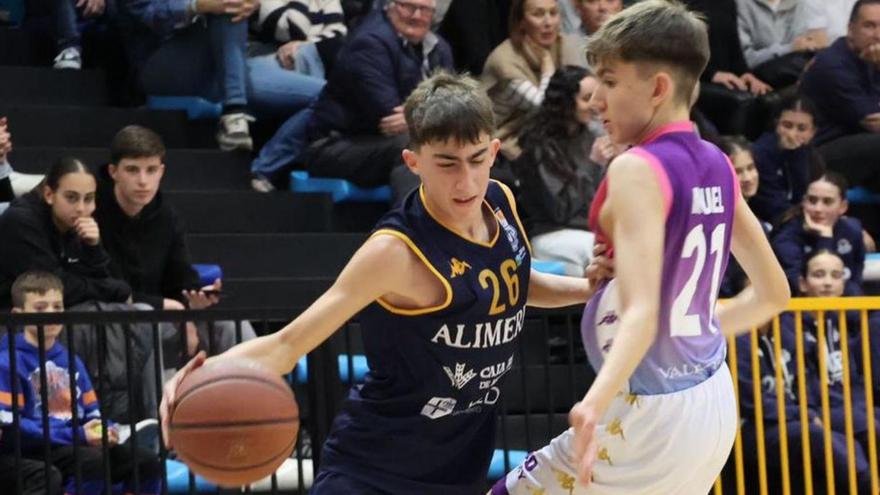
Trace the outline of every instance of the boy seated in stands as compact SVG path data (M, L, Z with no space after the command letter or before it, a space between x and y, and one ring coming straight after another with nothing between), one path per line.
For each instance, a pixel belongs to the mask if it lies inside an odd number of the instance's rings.
M49 462L61 472L66 493L105 494L102 449L101 445L106 433L113 493L159 494L161 480L159 459L148 451L140 449L133 460L130 446L119 445L119 427L111 422L106 422L106 432L102 431L101 409L84 364L76 357L70 363L68 350L58 341L64 327L60 324L47 324L39 331L37 326L26 326L23 332L4 335L0 341L0 427L3 433L0 439L0 452L13 454L18 435L23 457L43 460L44 442L49 442ZM63 286L59 278L48 272L29 271L19 276L12 286L13 313L55 313L64 311ZM47 400L49 432L43 430L42 400ZM18 432L14 431L13 396L18 402ZM10 339L14 339L15 377L11 372ZM42 370L40 361L41 345L46 361ZM134 468L138 469L138 486L134 486ZM77 457L79 461L80 480L75 475Z

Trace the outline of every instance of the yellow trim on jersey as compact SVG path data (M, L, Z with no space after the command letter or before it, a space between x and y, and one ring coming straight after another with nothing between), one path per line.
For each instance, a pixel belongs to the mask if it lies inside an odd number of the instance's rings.
M499 237L501 227L498 221L495 217L491 207L484 197L482 204L488 207L493 218L496 222L496 231L492 240L487 243L469 237L459 232L440 220L438 218L430 209L425 198L424 185L420 185L419 191L420 199L429 215L439 224L447 230L467 241L484 247L491 248L494 246Z
M533 252L526 232L521 222L518 212L514 196L510 188L501 182L490 178L490 181L495 182L502 190L508 199L510 208L513 213L521 235L524 240L530 255Z
M453 294L451 286L438 270L430 263L422 252L406 234L392 229L380 229L373 233L370 238L380 235L390 235L398 238L404 242L418 257L425 265L443 284L447 294L446 299L441 305L427 308L406 309L396 307L385 301L380 297L375 301L388 311L395 314L406 316L413 316L426 314L442 310L449 306L452 302Z

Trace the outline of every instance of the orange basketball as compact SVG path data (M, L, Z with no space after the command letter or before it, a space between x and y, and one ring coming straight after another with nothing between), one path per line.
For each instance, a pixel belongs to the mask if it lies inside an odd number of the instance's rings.
M206 365L195 370L183 380L178 389L176 405L171 415L170 426L171 441L179 457L191 470L212 482L227 486L239 486L253 483L273 473L290 454L295 445L299 426L299 409L290 386L277 375L254 362L241 359L232 359Z

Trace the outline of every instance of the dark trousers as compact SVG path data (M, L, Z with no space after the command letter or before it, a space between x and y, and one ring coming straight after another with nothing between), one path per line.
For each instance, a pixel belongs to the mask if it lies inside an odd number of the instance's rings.
M880 134L868 133L862 133L842 137L823 144L818 149L824 160L828 169L838 172L845 176L852 187L860 186L868 188L876 192L880 192Z
M802 458L803 438L799 421L786 421L788 445L789 477L793 493L804 493L804 472ZM778 424L768 422L765 426L765 445L768 487L770 493L781 493L782 485L780 446L781 441ZM822 427L811 423L808 430L812 471L811 475L814 493L818 495L826 493L827 478L825 474L824 431ZM848 467L846 439L844 434L832 431L831 435L832 453L835 493L848 493ZM756 433L752 424L748 422L742 430L747 493L757 493L758 485ZM870 475L866 453L856 439L854 448L858 493L870 493Z
M334 135L314 141L306 149L301 159L306 165L310 175L317 177L329 177L345 179L360 187L371 188L389 184L392 169L403 163L401 153L408 143L408 136L404 135L389 137L374 135L348 136Z
M20 464L22 485L20 495L62 495L62 476L59 470L51 465L49 471L49 479L45 478L44 462L28 459L21 459ZM14 455L0 454L0 483L3 493L16 494L16 465Z
M119 445L108 448L109 472L111 482L115 489L124 493L157 494L161 487L161 463L156 455L140 448L133 456L130 445ZM51 453L51 463L60 471L65 483L65 488L68 493L77 493L76 474L76 460L79 459L79 471L80 475L79 492L84 495L96 495L104 493L104 461L102 449L98 447L78 446L75 458L73 446L65 446L53 449ZM138 490L135 490L134 475L136 468L138 476Z

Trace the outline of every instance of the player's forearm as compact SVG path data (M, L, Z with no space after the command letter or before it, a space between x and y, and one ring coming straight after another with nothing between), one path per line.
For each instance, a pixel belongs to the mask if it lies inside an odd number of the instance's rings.
M612 345L596 378L584 398L584 402L592 406L601 416L606 410L609 404L622 389L655 340L657 331L657 313L646 308L622 314L619 329Z
M723 335L736 335L762 325L785 309L790 298L787 285L764 294L759 294L752 285L748 287L735 297L720 305L717 314Z
M579 304L584 304L593 292L589 280L585 278L581 278L543 273L531 270L527 304L532 307L553 308L569 306Z

